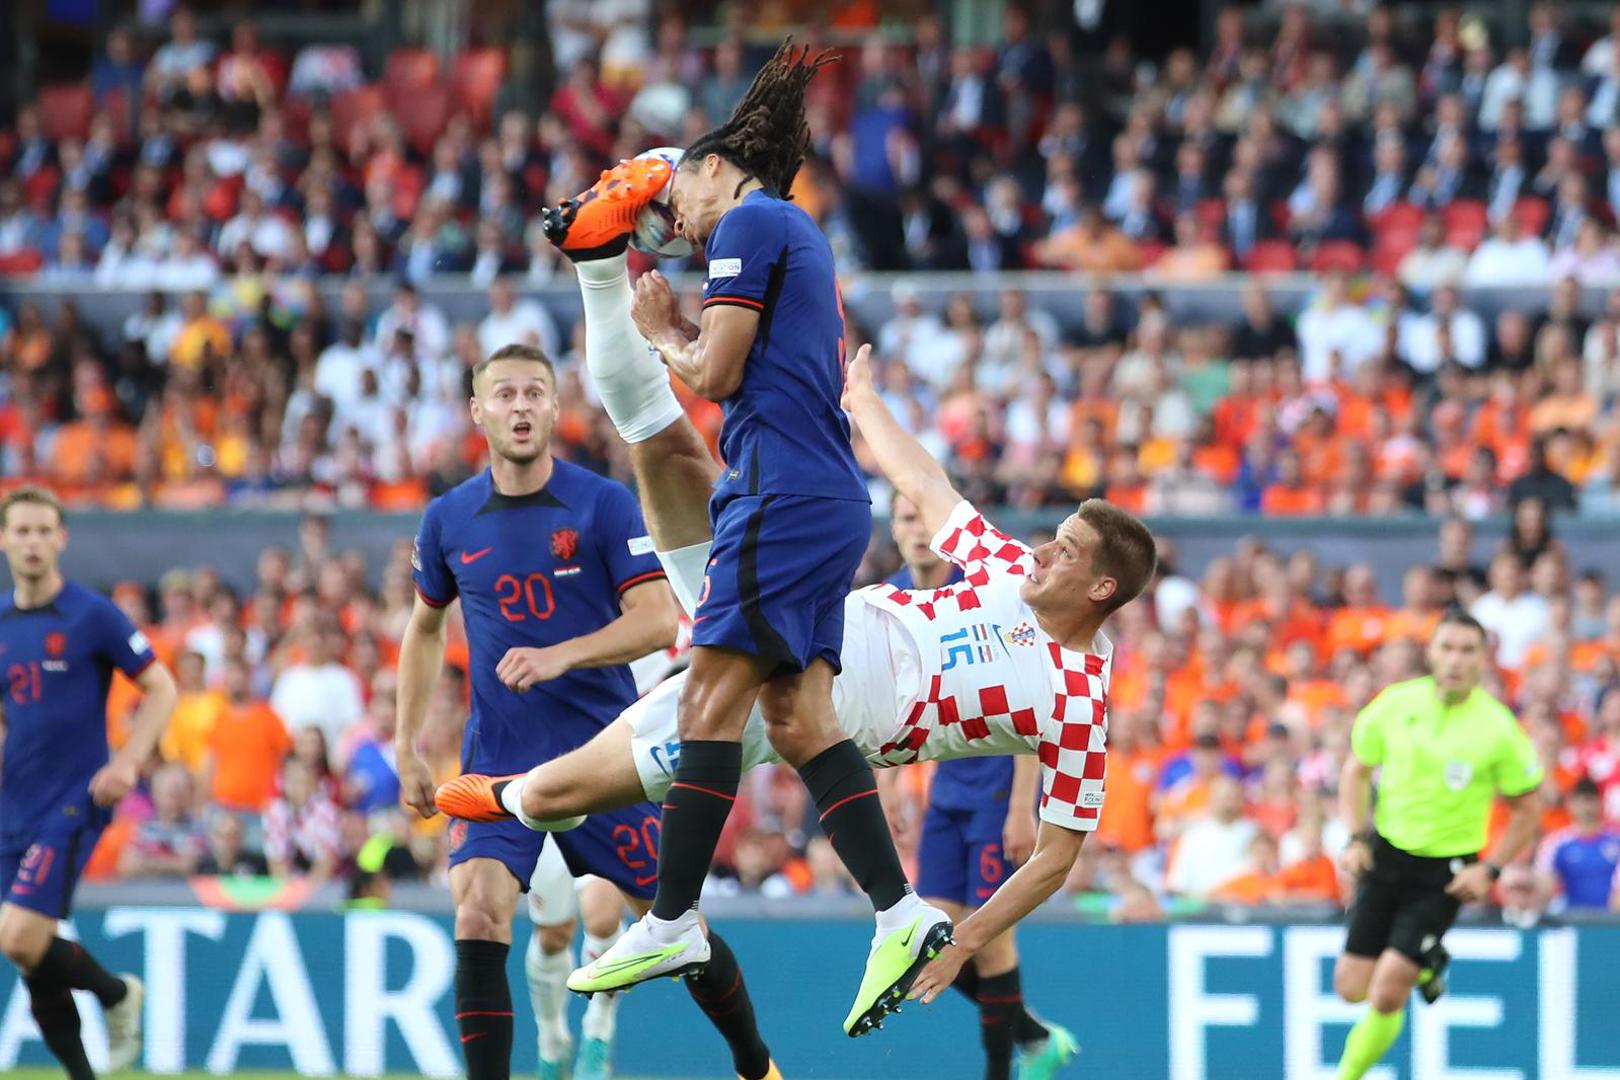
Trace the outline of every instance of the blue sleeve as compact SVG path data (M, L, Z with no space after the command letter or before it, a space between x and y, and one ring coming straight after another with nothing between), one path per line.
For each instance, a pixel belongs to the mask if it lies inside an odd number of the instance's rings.
M594 532L599 536L600 552L617 596L634 586L665 577L665 573L654 552L653 542L647 532L639 506L634 496L620 484L612 483L605 486L597 507L599 523Z
M116 668L132 679L137 677L157 659L147 638L115 604L100 598L95 615L98 630L99 652Z
M412 553L412 575L417 594L430 606L443 608L458 596L455 579L444 559L440 533L441 519L438 502L433 502L424 513Z
M703 307L728 304L762 312L773 269L780 260L786 242L781 208L771 199L757 199L739 204L724 215L714 230L706 247L707 267Z

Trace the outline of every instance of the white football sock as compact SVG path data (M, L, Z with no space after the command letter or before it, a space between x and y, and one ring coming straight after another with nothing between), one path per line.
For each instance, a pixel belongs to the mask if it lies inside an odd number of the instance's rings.
M675 920L663 920L650 912L642 919L650 936L660 945L670 945L682 939L700 924L697 910L693 908L685 911Z
M689 617L693 616L702 592L703 581L707 573L712 541L706 541L669 551L656 552L658 559L665 570L670 587L681 606Z
M582 296L586 338L586 363L602 404L624 441L632 444L648 440L684 415L671 385L667 369L636 328L630 314L633 295L629 280L626 255L576 263L576 273Z
M589 999L582 1023L582 1035L586 1038L611 1043L615 1035L617 1010L621 993L597 993ZM587 932L584 939L583 960L588 964L607 951L622 935L624 929L621 925L609 937L597 937Z
M922 902L914 893L908 891L894 906L876 912L877 932L879 936L902 929L917 915Z
M541 949L538 936L531 932L525 956L525 969L532 1007L539 1031L539 1054L542 1059L554 1062L564 1062L569 1056L572 1040L568 1031L567 1012L569 993L566 985L567 979L574 966L571 948L554 954L547 954Z

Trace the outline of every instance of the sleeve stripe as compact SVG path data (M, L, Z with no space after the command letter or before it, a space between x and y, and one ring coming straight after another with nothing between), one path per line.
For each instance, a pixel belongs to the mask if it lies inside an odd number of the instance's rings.
M423 590L420 585L413 582L413 585L418 596L428 605L435 608L446 608L450 602L449 600L438 600L426 594Z
M762 301L751 298L735 296L716 295L705 299L702 306L706 308L713 305L730 305L746 307L758 311L764 311L764 305Z
M655 580L665 579L667 576L664 570L660 568L634 576L617 586L617 591L621 595L635 586Z

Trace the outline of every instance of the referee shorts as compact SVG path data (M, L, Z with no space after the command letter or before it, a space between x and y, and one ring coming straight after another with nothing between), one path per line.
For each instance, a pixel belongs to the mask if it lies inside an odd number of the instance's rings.
M1439 941L1455 921L1461 902L1444 892L1456 871L1477 860L1477 855L1435 858L1413 855L1396 847L1379 835L1372 842L1372 867L1359 880L1347 917L1346 954L1376 959L1386 948L1393 949L1422 966L1426 951Z

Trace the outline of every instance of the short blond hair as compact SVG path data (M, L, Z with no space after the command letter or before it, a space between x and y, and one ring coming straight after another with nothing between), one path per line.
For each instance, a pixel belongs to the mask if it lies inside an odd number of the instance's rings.
M503 346L474 365L471 373L475 388L488 367L495 362L513 360L540 364L546 371L554 387L556 380L554 364L544 351L534 346L513 343Z
M13 506L26 504L47 506L56 512L58 525L65 523L65 516L61 502L55 493L44 487L35 485L26 485L15 489L0 499L0 528L4 528L8 522L9 511Z

